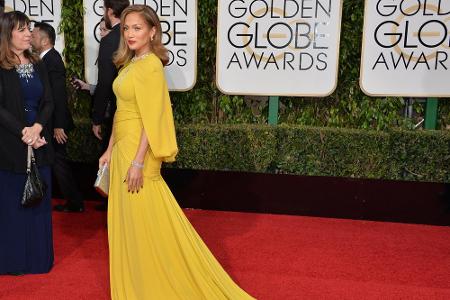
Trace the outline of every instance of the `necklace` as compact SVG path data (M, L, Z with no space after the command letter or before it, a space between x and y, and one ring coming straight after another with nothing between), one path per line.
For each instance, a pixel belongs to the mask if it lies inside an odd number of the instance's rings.
M125 78L127 74L130 70L134 62L141 60L145 58L151 54L152 52L149 51L139 56L134 56L131 60L131 62L124 67L119 73L116 79L116 82L118 86L120 86Z
M133 62L144 59L145 58L151 54L150 50L149 52L147 52L139 56L134 56L131 60L131 62Z
M33 77L34 72L34 68L32 63L27 63L25 64L20 64L15 66L16 71L18 74L20 78L25 79L28 83L28 79L32 79L34 76Z

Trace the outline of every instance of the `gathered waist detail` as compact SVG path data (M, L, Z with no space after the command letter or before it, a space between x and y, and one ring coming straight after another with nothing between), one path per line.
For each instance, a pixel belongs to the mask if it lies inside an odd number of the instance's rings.
M113 131L114 139L113 137L115 149L121 156L121 160L127 165L126 169L128 169L129 165L134 158L140 141L143 129L143 125L141 117L139 113L134 111L118 110L115 114L114 119ZM151 180L158 180L162 179L160 172L161 166L161 160L155 158L150 148L149 148L145 156L143 173L145 177L149 178Z
M113 130L114 138L114 143L118 142L124 138L127 138L130 142L134 144L138 144L139 142L143 126L141 117L138 112L132 111L116 111L114 118Z
M121 110L117 110L115 113L114 118L114 122L121 122L131 120L141 120L141 116L138 112L134 111Z

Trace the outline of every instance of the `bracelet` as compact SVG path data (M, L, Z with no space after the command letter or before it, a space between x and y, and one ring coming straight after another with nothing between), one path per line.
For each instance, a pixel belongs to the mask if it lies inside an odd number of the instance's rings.
M139 169L143 169L144 168L144 164L139 163L133 160L132 159L131 166L133 166Z

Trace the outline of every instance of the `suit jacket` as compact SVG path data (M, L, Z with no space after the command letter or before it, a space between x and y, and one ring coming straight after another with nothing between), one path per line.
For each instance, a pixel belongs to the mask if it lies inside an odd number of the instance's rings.
M116 105L116 99L112 89L113 82L117 75L117 69L113 63L112 60L114 53L118 50L120 39L120 24L116 24L112 29L110 33L101 39L99 48L98 63L98 76L97 85L94 94L92 120L95 125L103 124L108 102L111 101L111 115L115 111Z
M0 67L0 169L4 170L24 173L26 169L27 145L21 141L23 128L27 126L25 117L23 93L21 88L19 76L15 69L7 70ZM38 166L50 165L53 161L54 155L52 144L52 136L50 128L48 127L51 121L54 105L50 89L47 71L43 62L39 61L34 67L42 82L44 90L40 100L36 122L44 126L40 136L44 136L48 144L39 148L35 152L36 161Z
M54 101L53 124L53 128L62 128L67 131L73 129L74 125L73 120L68 105L66 87L66 70L60 54L53 48L47 52L42 59L46 66L48 73L50 86Z

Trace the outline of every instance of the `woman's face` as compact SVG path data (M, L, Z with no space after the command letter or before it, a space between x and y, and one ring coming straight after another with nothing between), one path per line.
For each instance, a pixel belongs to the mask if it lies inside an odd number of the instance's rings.
M105 21L101 21L100 24L99 29L100 33L100 37L102 38L107 35L110 31L110 30L106 28L106 26Z
M150 45L152 38L155 34L156 30L155 27L150 27L142 16L138 13L133 12L126 16L124 23L124 38L126 43L130 50L134 50L137 57L150 51L151 48Z
M12 38L10 42L11 47L12 51L13 51L17 54L23 53L23 52L31 47L31 43L32 37L30 29L26 23L24 26L19 26L19 24L13 29L12 34Z

